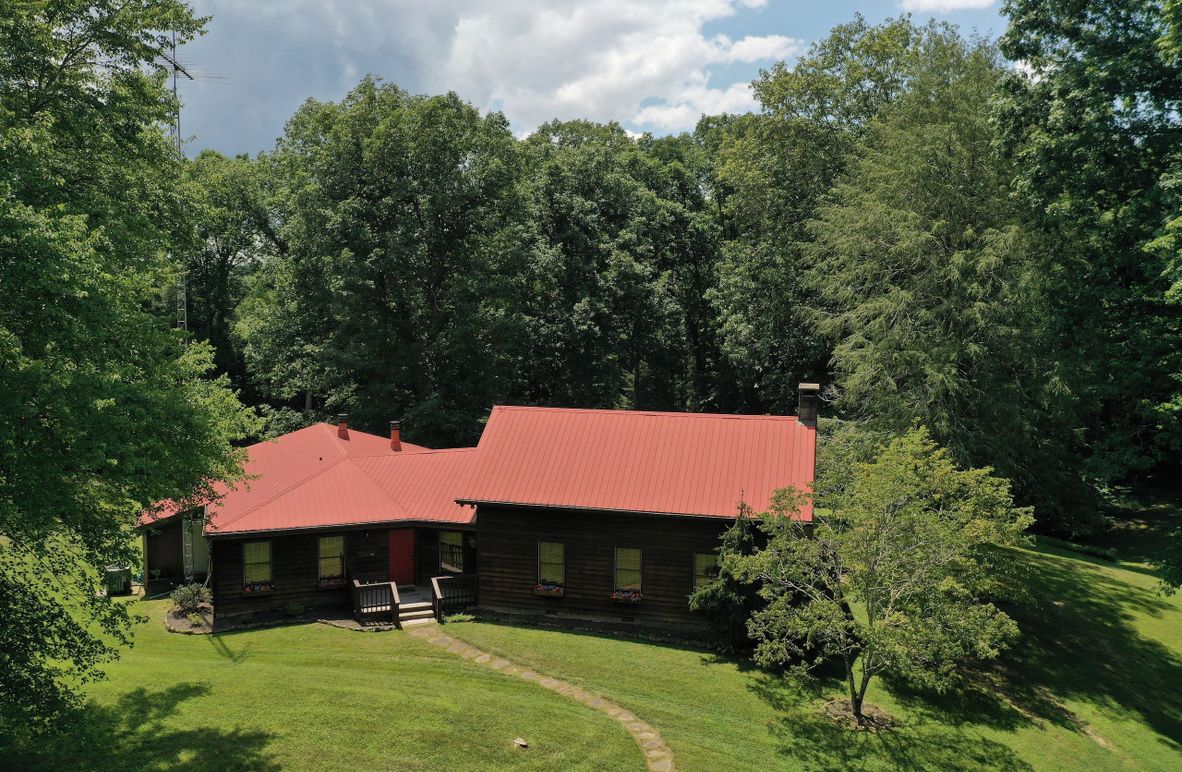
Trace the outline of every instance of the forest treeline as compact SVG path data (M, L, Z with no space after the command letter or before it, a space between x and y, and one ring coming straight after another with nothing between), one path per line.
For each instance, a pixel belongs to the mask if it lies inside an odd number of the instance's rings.
M204 151L185 167L196 237L186 253L191 333L212 343L217 364L278 433L339 411L375 432L399 417L411 439L433 445L472 443L493 403L790 414L802 379L827 384L825 413L890 433L921 423L965 465L996 467L1049 528L1079 532L1095 525L1097 495L1155 469L1178 451L1182 356L1177 281L1181 77L1167 17L1150 2L1058 3L1012 1L1006 7L1014 24L998 42L967 37L948 24L897 19L873 27L860 18L836 28L794 64L771 67L754 84L759 113L703 117L692 134L634 137L619 125L556 120L518 139L501 113L484 114L454 94L421 97L370 77L339 102L309 101L292 116L274 149L250 159Z

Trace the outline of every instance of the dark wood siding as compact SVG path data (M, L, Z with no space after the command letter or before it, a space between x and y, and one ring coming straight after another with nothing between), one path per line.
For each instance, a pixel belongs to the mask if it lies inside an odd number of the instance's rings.
M669 630L676 633L705 631L707 618L688 609L688 597L693 588L693 553L714 551L729 521L609 513L519 509L481 505L477 514L478 563L480 606L495 611L591 619ZM537 545L540 540L565 544L565 595L561 598L537 597L532 590L537 578ZM642 549L642 602L635 604L617 603L610 598L614 582L614 548L631 547Z
M151 581L167 581L183 577L182 531L182 518L178 516L174 519L146 529L146 568L148 572L145 579ZM153 571L160 571L155 575Z
M345 534L345 568L348 579L387 580L389 576L389 527L364 530L331 531L297 534L213 539L211 546L215 613L231 615L250 611L284 609L293 604L311 607L348 604L350 595L346 589L317 589L320 536ZM243 572L243 542L271 540L272 580L274 588L271 592L252 594L242 592ZM416 528L416 557L419 585L428 586L430 577L438 575L438 535L435 529Z

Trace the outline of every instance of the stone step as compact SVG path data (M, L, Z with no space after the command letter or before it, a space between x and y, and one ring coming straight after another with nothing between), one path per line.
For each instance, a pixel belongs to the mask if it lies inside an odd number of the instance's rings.
M435 624L437 623L434 617L421 617L402 620L399 623L404 627L409 627L413 626Z

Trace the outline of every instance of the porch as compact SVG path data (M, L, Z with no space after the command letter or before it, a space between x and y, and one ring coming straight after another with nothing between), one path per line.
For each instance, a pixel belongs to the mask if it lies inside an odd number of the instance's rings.
M393 581L378 579L352 579L350 589L353 614L359 624L391 625L401 627L440 621L446 615L474 606L478 601L476 574L452 574L431 577L429 586L399 585Z

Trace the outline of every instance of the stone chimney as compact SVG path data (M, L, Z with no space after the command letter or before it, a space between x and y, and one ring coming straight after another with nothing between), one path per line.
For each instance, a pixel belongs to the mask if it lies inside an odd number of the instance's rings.
M348 414L342 413L337 415L337 433L339 438L343 440L349 440L348 425Z
M815 383L800 383L798 387L798 420L804 424L815 425L817 421L820 385Z
M390 446L392 451L399 452L402 448L400 440L400 421L395 420L390 422Z

